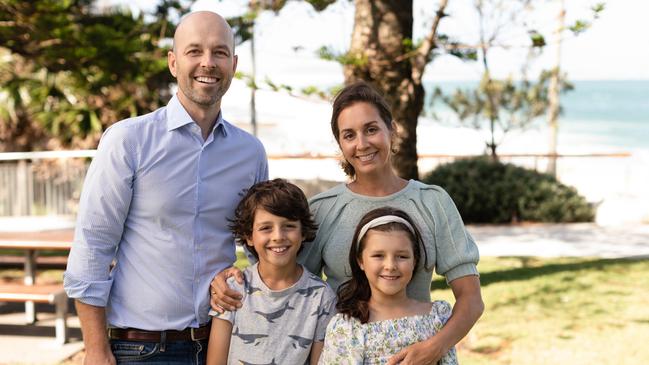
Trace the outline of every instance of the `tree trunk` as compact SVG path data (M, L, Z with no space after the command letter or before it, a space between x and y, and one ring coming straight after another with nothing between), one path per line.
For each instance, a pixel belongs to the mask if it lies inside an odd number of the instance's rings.
M562 34L565 24L565 2L562 0L558 20L558 27L555 34L556 48L556 66L552 71L552 75L550 80L548 94L549 103L548 122L550 136L549 145L549 154L550 156L547 169L548 173L556 177L557 173L556 169L558 137L558 128L559 130L558 120L560 105L559 95L560 93L560 70L561 56Z
M360 80L368 81L375 86L383 93L391 107L394 120L398 126L398 139L396 143L397 152L393 157L393 166L398 175L404 178L418 178L417 155L417 136L416 131L418 119L423 107L425 92L420 80L413 79L412 65L408 58L403 56L408 50L404 45L404 40L412 40L413 12L413 1L393 0L355 0L356 13L349 55L358 61L344 66L345 81L347 84Z

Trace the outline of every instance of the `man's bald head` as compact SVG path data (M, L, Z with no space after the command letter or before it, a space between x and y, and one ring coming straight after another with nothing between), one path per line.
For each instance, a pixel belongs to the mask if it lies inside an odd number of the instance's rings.
M179 91L177 95L185 108L214 109L219 111L221 98L227 91L235 74L238 59L234 52L234 42L232 30L226 21L218 14L206 11L202 11L189 14L182 19L176 30L174 37L174 49L168 53L168 63L170 71L177 80Z
M177 51L178 42L183 40L186 33L189 32L196 31L197 25L208 24L211 26L219 27L217 29L227 36L228 44L233 54L235 49L234 34L230 26L224 18L215 12L207 11L195 11L197 12L192 12L182 17L175 31L173 41L173 52Z

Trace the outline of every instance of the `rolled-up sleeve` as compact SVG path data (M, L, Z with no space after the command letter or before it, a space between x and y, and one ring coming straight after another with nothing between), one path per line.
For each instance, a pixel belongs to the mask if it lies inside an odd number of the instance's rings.
M436 270L438 274L445 276L447 283L461 277L472 275L478 275L477 264L479 260L479 254L478 247L469 233L464 226L463 221L455 205L450 196L442 188L436 187L437 193L432 196L436 197L432 201L428 201L427 204L432 204L431 206L435 216L435 238L437 254Z
M102 307L106 306L112 283L110 275L110 265L114 257L123 232L133 193L133 183L137 150L129 142L129 133L136 133L126 127L115 125L106 131L101 140L95 157L91 163L82 190L73 244L69 256L67 268L64 274L64 287L68 296L79 300L84 303Z

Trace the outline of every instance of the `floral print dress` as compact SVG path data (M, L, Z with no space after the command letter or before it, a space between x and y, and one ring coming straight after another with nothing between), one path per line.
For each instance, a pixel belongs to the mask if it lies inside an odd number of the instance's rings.
M341 313L334 316L327 327L324 348L318 364L331 365L365 365L386 364L390 357L409 345L423 341L436 334L444 325L451 316L451 305L445 301L433 301L430 314L412 316L363 324L356 318L346 318ZM455 347L447 352L437 364L441 365L458 365Z

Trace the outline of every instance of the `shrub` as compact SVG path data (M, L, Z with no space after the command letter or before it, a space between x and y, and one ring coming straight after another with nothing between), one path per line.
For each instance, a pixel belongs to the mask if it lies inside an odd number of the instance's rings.
M594 209L576 190L557 181L553 176L520 167L491 160L487 156L460 160L440 166L425 176L423 181L428 184L434 184L443 187L453 199L466 223L503 223L521 221L546 222L579 222L592 221L594 217Z

